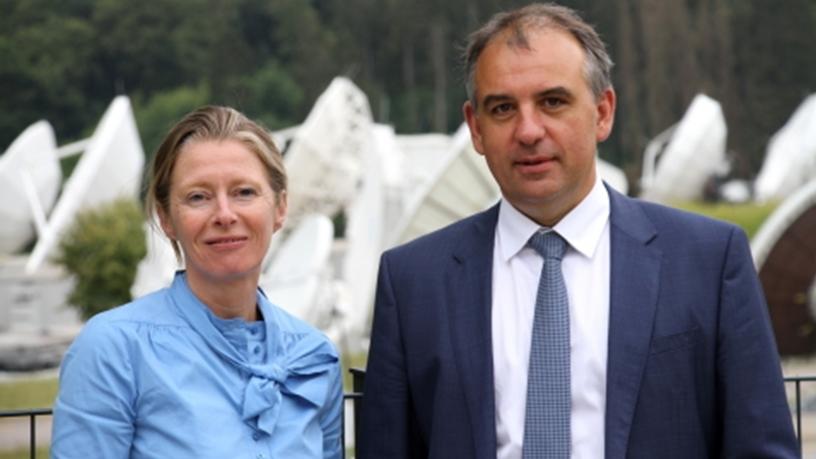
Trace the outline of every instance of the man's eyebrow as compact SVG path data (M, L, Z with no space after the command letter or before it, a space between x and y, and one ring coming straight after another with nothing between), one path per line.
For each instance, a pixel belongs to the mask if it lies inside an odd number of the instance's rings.
M536 93L536 97L539 98L557 96L568 98L573 97L573 92L565 87L561 86L550 88Z
M482 107L487 107L487 106L495 103L502 102L512 101L514 99L510 96L505 94L491 94L486 96L481 102Z
M554 97L554 96L566 98L572 98L574 93L564 86L557 86L550 88L535 93L535 97L538 99L548 97ZM515 100L515 98L506 94L498 93L500 94L490 94L484 97L484 98L480 103L481 106L485 107L492 104L506 102Z

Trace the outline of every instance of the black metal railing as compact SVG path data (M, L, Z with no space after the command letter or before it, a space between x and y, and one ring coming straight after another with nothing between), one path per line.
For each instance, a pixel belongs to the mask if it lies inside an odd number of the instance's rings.
M786 377L785 380L786 384L791 382L794 386L794 421L798 444L800 453L803 452L802 447L802 399L801 386L803 382L816 382L816 376L797 376L793 377Z
M30 453L29 458L36 459L36 437L37 433L36 428L36 418L39 416L51 416L53 413L51 408L39 408L35 409L26 409L18 410L0 411L0 419L5 418L18 418L29 417L29 449ZM343 453L343 458L345 459L345 439L346 435L345 418L345 406L348 401L353 405L354 421L354 426L358 425L360 403L362 399L362 392L344 393L344 407L342 419L342 429L341 438L344 442ZM355 429L355 446L359 437L359 429Z
M36 457L36 416L45 416L53 414L51 408L40 408L38 409L26 409L22 410L0 411L0 418L25 417L29 417L29 438L30 458L35 459Z
M361 431L355 427L360 425L360 409L364 387L365 371L358 369L351 369L353 391L344 394L344 407L342 419L342 436L344 443L346 434L345 417L346 404L351 403L353 411L354 435L354 445L359 444ZM794 404L792 408L796 433L800 451L802 451L802 392L801 387L803 383L811 383L816 382L816 376L794 376L785 378L785 384L793 384L794 398ZM49 416L53 413L51 408L31 409L0 411L0 418L29 418L29 437L30 459L36 459L36 417L41 416ZM343 456L345 459L345 449L343 449Z

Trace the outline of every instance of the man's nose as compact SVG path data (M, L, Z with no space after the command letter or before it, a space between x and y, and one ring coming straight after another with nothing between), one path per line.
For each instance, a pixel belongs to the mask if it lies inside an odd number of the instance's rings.
M524 145L534 145L543 138L546 133L543 116L539 111L531 107L522 107L517 118L517 122L515 135L518 142Z

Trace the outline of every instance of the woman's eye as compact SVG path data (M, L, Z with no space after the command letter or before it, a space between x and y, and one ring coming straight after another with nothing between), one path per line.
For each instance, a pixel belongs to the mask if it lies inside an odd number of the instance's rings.
M207 196L203 193L192 193L187 196L187 201L192 204L201 203L205 201Z
M257 196L257 190L251 187L241 187L243 188L239 188L236 192L237 197L244 199L252 198L253 197Z

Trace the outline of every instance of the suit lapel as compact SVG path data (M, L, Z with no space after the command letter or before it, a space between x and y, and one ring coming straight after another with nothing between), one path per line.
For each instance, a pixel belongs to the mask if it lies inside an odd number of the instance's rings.
M662 253L658 248L649 245L656 235L656 230L637 202L609 189L611 209L610 220L611 256L610 277L610 307L607 374L606 431L606 458L621 458L625 457L642 375L646 363L652 332L657 300Z
M611 255L610 278L610 313L607 375L606 458L621 458L625 456L642 374L647 359L656 307L662 252L649 244L657 235L656 230L637 202L608 188L611 208L610 221ZM496 453L495 412L490 311L492 295L492 263L496 222L498 217L498 204L490 209L474 217L469 237L464 237L453 254L450 268L446 274L448 285L448 309L454 358L465 396L475 448L479 457L494 458Z
M494 392L490 311L492 296L492 265L495 228L498 215L497 205L474 217L469 233L463 237L453 254L450 268L447 273L448 311L454 358L467 404L475 450L480 457L495 458L496 450Z

